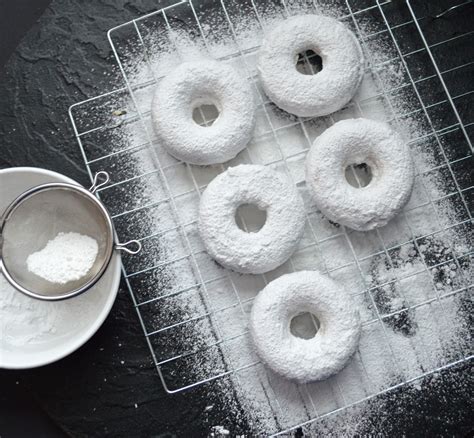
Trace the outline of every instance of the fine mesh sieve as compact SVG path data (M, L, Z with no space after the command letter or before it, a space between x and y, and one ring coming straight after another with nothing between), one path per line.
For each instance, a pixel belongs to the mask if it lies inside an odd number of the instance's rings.
M141 250L140 241L133 240L123 244L115 243L114 230L110 216L102 203L95 195L96 190L109 182L109 175L105 172L100 172L95 175L93 186L89 190L77 185L65 183L54 183L37 186L23 193L12 202L6 210L2 218L0 228L0 269L10 283L18 290L34 298L52 301L70 298L86 291L96 283L105 271L111 259L114 248L135 254ZM29 255L41 250L60 233L74 232L94 239L98 246L98 253L92 266L82 278L62 284L50 282L29 271L26 262Z

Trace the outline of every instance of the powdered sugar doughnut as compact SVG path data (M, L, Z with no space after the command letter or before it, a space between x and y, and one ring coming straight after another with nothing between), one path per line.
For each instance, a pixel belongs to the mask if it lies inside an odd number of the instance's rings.
M159 140L169 153L178 159L193 164L206 165L225 162L235 157L246 145L251 137L255 122L255 108L252 91L245 78L229 65L211 60L204 60L197 62L186 62L180 65L160 82L156 90L152 106L152 115L155 132ZM220 114L211 126L200 126L193 119L193 110L203 104L215 106Z
M386 124L366 119L351 119L338 122L328 129L314 141L306 160L306 182L317 206L329 219L359 231L367 231L384 225L400 211L410 197L414 180L414 167L408 148L395 132ZM345 178L345 170L348 165L365 163L371 168L372 178L367 186L359 188L351 186Z
M274 371L282 376L302 383L317 380L325 379L341 370L357 348L360 335L360 320L359 313L350 296L333 280L314 271L303 271L284 275L269 283L255 298L250 317L250 331L257 352L262 361ZM304 312L312 313L319 320L320 326L315 336L309 339L305 339L294 336L290 331L290 323L292 318Z
M359 86L363 75L364 60L361 48L354 34L341 23L333 18L317 15L304 15L290 17L274 28L265 38L259 54L258 67L264 90L271 100L282 109L299 116L324 116L340 109L351 100ZM297 71L296 64L299 54L311 49L322 58L322 70L314 75L305 75Z
M303 202L295 186L282 174L268 167L257 165L240 165L228 169L211 181L201 197L199 223L200 234L208 253L224 267L243 273L260 274L274 269L286 261L294 251L303 233L305 218ZM247 232L239 228L235 219L237 208L244 204L252 204L267 212L266 222L258 232Z

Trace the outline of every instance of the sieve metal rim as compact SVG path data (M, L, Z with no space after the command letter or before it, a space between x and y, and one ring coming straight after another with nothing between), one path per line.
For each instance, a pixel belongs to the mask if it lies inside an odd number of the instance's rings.
M123 243L118 242L116 234L111 217L103 203L95 194L98 188L107 184L109 180L109 176L106 172L102 171L95 175L92 187L89 190L78 184L70 183L48 183L39 185L31 188L22 193L13 200L8 206L0 218L0 271L14 288L30 297L45 301L59 301L71 298L80 295L96 284L100 279L109 265L115 249L125 251L131 254L137 254L141 249L141 244L138 240L133 240ZM105 221L107 230L106 243L106 252L104 260L98 272L88 281L81 286L67 293L53 296L40 294L25 287L18 283L12 276L5 265L3 259L3 242L4 229L10 217L21 204L28 199L41 192L53 189L64 189L77 193L91 201L99 210ZM126 246L134 244L136 249L132 250ZM100 177L105 180L100 182Z

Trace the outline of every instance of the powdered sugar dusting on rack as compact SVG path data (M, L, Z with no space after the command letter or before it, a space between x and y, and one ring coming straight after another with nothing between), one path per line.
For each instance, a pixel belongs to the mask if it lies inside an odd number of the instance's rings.
M177 391L222 375L222 397L229 402L229 413L237 408L227 389L230 378L252 432L274 433L306 423L466 357L465 321L459 310L459 302L469 287L470 248L463 231L469 219L462 209L462 192L445 184L439 161L425 145L458 129L453 127L435 133L425 124L421 105L413 107L413 90L405 88L410 82L399 55L386 37L386 26L365 17L364 12L350 11L345 3L316 10L340 18L360 36L369 65L355 100L341 111L325 118L301 119L282 112L265 98L256 79L256 54L263 30L287 14L315 13L313 5L281 4L273 7L249 1L235 7L222 1L212 14L197 11L190 1L111 31L111 37L134 100L128 99L126 89L77 105L73 110L75 125L90 171L106 169L117 178L110 188L101 191L102 200L111 208L119 237L140 233L144 249L140 257L124 257L128 283L163 382L169 391ZM324 271L350 289L360 308L363 324L360 348L347 368L327 381L304 385L291 384L264 369L255 355L246 328L253 297L269 281L286 272L304 269ZM401 215L379 230L366 233L352 232L327 221L315 208L305 188L303 166L309 145L324 129L342 118L365 117L389 122L409 141L417 170L413 195ZM276 271L260 276L242 275L223 270L206 255L197 231L197 210L200 195L211 179L229 166L249 162L271 166L288 174L297 186L305 202L308 219L301 244L291 260ZM222 166L200 167L180 163L165 152L154 138L149 113L151 91L156 81L181 61L197 59L208 51L214 58L231 63L252 81L258 106L256 131L248 147L232 161ZM91 127L90 108L100 107L100 112L123 109L120 116L97 116ZM93 147L105 133L108 139L106 150ZM109 128L91 131L103 124Z

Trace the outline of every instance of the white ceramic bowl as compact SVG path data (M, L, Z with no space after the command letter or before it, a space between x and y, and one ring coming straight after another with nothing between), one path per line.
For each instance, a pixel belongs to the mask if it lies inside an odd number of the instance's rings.
M121 264L120 255L115 251L108 267L103 276L95 286L80 296L65 301L53 302L40 301L26 296L15 290L2 278L0 282L0 294L11 297L14 292L20 294L17 301L16 294L13 305L7 300L0 298L0 368L21 369L37 367L59 360L76 350L92 337L109 314L116 297L119 285ZM36 185L54 182L78 183L58 173L38 168L18 167L0 171L0 216L11 202L21 193ZM47 314L51 315L51 331L47 330ZM21 315L18 309L26 309Z

